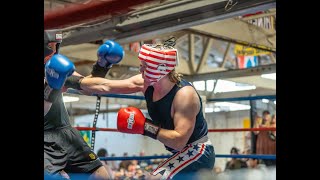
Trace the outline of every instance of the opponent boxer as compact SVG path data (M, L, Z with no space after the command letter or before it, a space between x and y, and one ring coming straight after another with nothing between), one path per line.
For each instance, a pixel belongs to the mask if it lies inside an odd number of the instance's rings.
M57 54L62 38L62 33L58 30L46 30L44 33L44 46L45 82L45 88L44 99L45 105L44 110L45 114L44 119L44 167L46 173L52 175L61 174L65 179L75 173L84 173L92 179L111 179L110 173L109 175L97 156L83 139L79 132L75 128L71 127L68 114L63 99L62 92L64 87L69 87L79 89L79 84L83 76L76 72L74 72L74 65L67 57ZM94 66L91 75L104 77L113 64L120 62L124 55L124 52L121 46L115 42L111 41L107 41L105 44L101 45L98 51L98 61Z
M193 86L182 78L175 70L178 60L178 53L176 49L169 45L154 45L144 44L140 50L139 54L140 64L140 74L124 80L116 80L88 78L83 79L80 86L85 90L90 89L91 92L96 94L117 93L124 93L143 92L146 99L148 111L152 120L145 119L143 115L139 109L133 107L123 108L118 111L117 127L120 132L146 135L163 143L167 150L173 153L171 157L158 166L152 174L167 179L195 178L196 172L203 170L207 170L211 172L215 161L215 155L213 146L207 135L208 131L207 124L202 111L202 101L199 95Z

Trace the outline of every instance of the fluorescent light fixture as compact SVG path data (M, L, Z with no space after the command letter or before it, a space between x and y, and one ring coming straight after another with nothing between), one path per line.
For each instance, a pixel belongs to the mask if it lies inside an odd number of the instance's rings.
M214 87L215 80L207 80L206 83L206 90L209 91L213 91L213 87Z
M205 109L205 113L219 112L222 110L218 107L213 107L215 108L211 107L206 107Z
M276 80L276 73L271 73L269 74L262 74L261 77L264 78L274 80Z
M67 96L63 96L63 100L65 103L70 102L74 102L79 101L79 97Z
M221 80L219 79L217 83L216 87L214 91L214 93L218 93L229 92L238 91L251 90L256 89L256 86L248 84L232 82L233 81Z
M194 81L193 84L196 89L197 90L204 91L205 89L205 81Z
M206 106L205 111L205 113L210 113L214 111L214 108L209 107L208 109Z
M267 99L262 99L262 102L265 103L269 103L269 100Z
M215 107L213 111L216 112L220 112L222 110L218 107Z
M272 102L275 104L276 104L276 101Z
M217 102L213 104L215 105L215 106L219 108L220 108L221 111L234 111L245 110L249 110L251 108L250 105L241 104L228 102Z
M108 104L108 107L107 107L109 110L114 109L120 109L122 106L119 104Z

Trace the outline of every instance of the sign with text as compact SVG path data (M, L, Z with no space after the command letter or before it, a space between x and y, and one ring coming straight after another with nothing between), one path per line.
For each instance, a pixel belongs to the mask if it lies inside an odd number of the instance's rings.
M254 56L265 55L270 54L270 52L259 49L258 49L251 47L240 45L236 44L234 48L234 53L238 56Z

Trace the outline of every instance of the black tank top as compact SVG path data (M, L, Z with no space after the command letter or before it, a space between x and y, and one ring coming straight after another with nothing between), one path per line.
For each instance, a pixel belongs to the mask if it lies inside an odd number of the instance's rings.
M166 95L161 99L157 101L153 102L153 93L154 89L153 86L149 86L146 91L145 94L146 103L147 103L148 112L153 121L153 123L165 129L172 130L174 129L173 118L172 120L171 113L171 109L172 103L176 93L182 88L185 86L191 86L193 87L190 83L184 80L183 79L180 83L180 87L176 85L171 89L167 95ZM199 112L196 117L196 120L194 130L190 138L187 143L188 144L193 142L201 138L206 135L207 135L208 131L206 119L205 121L202 110L202 102L201 98L197 92L199 98L200 104L200 108ZM169 147L165 146L167 150L172 152L176 152L175 150Z
M49 111L44 117L44 130L46 130L58 128L67 126L71 126L70 122L69 121L69 116L64 103L63 100L62 94L60 94L59 97L57 97L56 101L53 103Z

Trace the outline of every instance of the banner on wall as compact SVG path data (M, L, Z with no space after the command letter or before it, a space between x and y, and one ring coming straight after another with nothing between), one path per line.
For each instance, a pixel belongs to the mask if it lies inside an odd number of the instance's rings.
M258 66L258 57L256 56L238 56L237 59L238 68L240 69L253 67Z
M241 45L237 44L236 44L234 48L234 53L238 56L257 56L270 54L270 52L259 49L258 49L251 47Z
M135 43L131 43L129 44L130 50L131 51L137 53L139 53L139 51L141 47L140 42L133 42Z
M249 132L245 132L244 130L244 149L247 150L245 149L250 149L251 147L251 132L247 131ZM250 118L248 117L244 118L243 119L243 128L250 128Z
M275 14L273 15L267 15L256 18L250 19L247 22L254 25L265 29L269 29L276 30L276 16ZM247 14L242 16L243 18L253 16L266 14L264 13L266 12L260 11L255 13L249 14ZM267 11L266 13L268 13Z
M91 131L79 131L81 136L82 136L85 142L90 146L91 146ZM88 125L82 125L84 127L90 127L90 123L86 124ZM79 127L81 125L76 125Z

